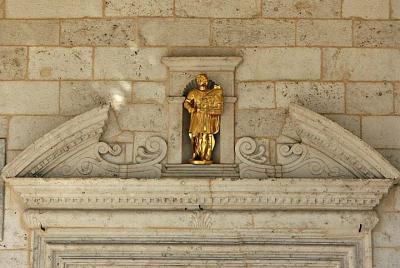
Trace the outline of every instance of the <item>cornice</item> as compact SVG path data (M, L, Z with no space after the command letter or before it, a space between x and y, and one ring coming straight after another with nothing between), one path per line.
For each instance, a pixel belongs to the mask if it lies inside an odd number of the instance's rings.
M103 210L115 209L132 210L275 210L369 210L373 209L392 184L392 180L386 179L285 179L217 179L183 179L173 178L153 179L127 179L105 178L93 179L71 178L67 179L17 178L7 178L6 182L19 197L27 209L52 209Z

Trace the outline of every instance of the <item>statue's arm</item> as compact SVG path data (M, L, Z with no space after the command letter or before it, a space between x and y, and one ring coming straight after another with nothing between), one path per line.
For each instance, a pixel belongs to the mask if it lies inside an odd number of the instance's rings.
M193 113L195 109L194 106L194 98L193 94L189 93L187 97L184 102L184 108L188 110L189 113Z

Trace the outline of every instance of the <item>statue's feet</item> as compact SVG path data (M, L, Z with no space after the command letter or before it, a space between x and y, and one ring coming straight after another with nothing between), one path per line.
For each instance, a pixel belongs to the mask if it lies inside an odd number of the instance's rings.
M190 162L189 163L196 165L208 165L213 164L213 161L211 160L198 160L192 159L188 161Z

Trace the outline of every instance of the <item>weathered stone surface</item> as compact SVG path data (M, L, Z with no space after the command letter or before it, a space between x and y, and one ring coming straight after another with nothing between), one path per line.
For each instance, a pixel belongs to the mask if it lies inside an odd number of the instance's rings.
M400 0L392 0L391 3L392 10L391 11L391 15L393 19L400 19Z
M54 114L58 113L59 107L59 93L58 95L59 87L58 82L44 82L4 81L0 83L0 113L5 114Z
M85 48L81 47L71 48L63 48L59 47L55 48L45 47L31 47L29 50L29 79L46 80L71 79L73 80L88 79L92 78L92 48Z
M390 149L379 149L378 151L395 167L398 169L400 169L400 150ZM399 190L400 192L400 188L398 185ZM399 206L400 204L400 199L399 200ZM400 210L400 205L399 208ZM400 195L398 196L400 197Z
M25 250L1 250L0 253L0 266L4 267L17 268L28 268L29 266L29 251Z
M141 19L139 23L139 35L144 45L149 46L201 46L209 46L210 23L208 19L158 19L148 18L146 19Z
M270 82L246 82L238 84L238 109L256 109L275 108L275 87L274 83Z
M147 80L160 80L166 78L167 70L166 66L161 63L161 58L167 54L167 49L163 48L143 48L139 49L129 48L95 48L95 78L100 79L124 79Z
M6 162L9 163L19 155L22 151L23 150L7 150L6 155Z
M130 102L132 89L131 88L131 83L126 81L72 81L70 82L61 82L60 95L60 102L61 114L70 115L77 115L108 103L111 103L113 107L118 108L126 102Z
M123 16L121 17L130 16L173 16L174 2L173 0L119 0L105 0L105 12L106 16Z
M4 116L0 116L0 138L5 138L7 137L8 129L8 118Z
M400 149L400 140L398 137L398 133L400 133L400 116L367 116L362 118L362 139L371 145L376 148L385 149L385 148L392 149Z
M5 202L6 208L4 212L4 235L3 239L0 243L1 249L27 248L29 245L29 241L28 237L29 237L28 231L22 223L21 218L22 217L21 208L16 199L10 198L9 188L6 188L5 195Z
M247 136L258 137L276 137L279 135L282 128L285 122L286 115L284 110L278 109L280 110L238 110L236 113L236 137L243 137Z
M133 100L136 102L155 102L162 103L165 101L165 97L166 93L165 92L166 88L164 83L148 82L136 82L133 86Z
M265 17L282 18L288 17L293 18L339 18L341 11L341 0L307 0L309 1L301 0L265 0L263 7L263 13Z
M15 150L19 150L24 149L36 140L51 130L63 123L69 119L68 117L54 116L15 116L11 118L10 123L8 146L8 149Z
M249 0L245 1L241 0L208 0L204 1L192 0L175 0L175 12L177 16L182 17L202 17L225 18L251 18L257 16L261 13L261 9L260 0Z
M6 160L6 140L2 138L1 140L0 138L0 170L5 166ZM3 182L2 181L0 187L2 191L3 194L3 184ZM2 193L1 196L3 198L2 194L3 195ZM2 206L1 209L2 210L3 210Z
M397 248L383 248L375 247L373 253L373 267L376 268L384 267L385 268L398 268L398 266L400 262L400 250Z
M151 104L134 104L132 105L123 106L122 109L117 112L118 121L122 130L141 131L159 131L164 130L167 126L167 121L166 112L163 106L159 105Z
M352 46L352 20L300 20L297 25L297 44L300 46Z
M335 49L337 48L327 48L323 50L323 79L330 80L347 80L354 81L358 80L365 81L397 81L400 76L400 69L396 67L400 65L400 51L395 49L351 48Z
M354 41L356 46L363 47L392 47L396 48L400 47L400 21L367 21L363 20L361 21L355 21L354 26Z
M59 22L54 20L2 20L0 23L0 45L59 45Z
M346 112L352 114L370 114L375 115L388 114L393 113L393 85L389 83L348 83L346 87Z
M91 46L131 46L136 44L136 22L132 19L86 19L84 20L65 20L61 22L61 40L60 38L61 45L74 46L80 45Z
M20 47L0 47L0 80L12 80L23 79L26 73L27 63L26 58L27 52L26 48Z
M276 97L277 107L282 107L287 108L290 103L297 103L314 111L320 113L345 113L344 87L344 83L334 83L300 82L278 82L276 85Z
M295 80L320 79L320 67L321 63L320 54L320 49L316 48L260 48L256 49L242 49L243 59L243 63L238 67L237 74L237 78L239 81L248 80L273 80L294 79Z
M0 0L0 18L4 18L5 16L5 0Z
M14 0L12 1L8 1L6 7L6 13L8 18L70 18L93 17L102 17L102 0L71 0L67 1L63 0Z
M284 20L270 20L262 19L248 20L226 19L214 20L212 25L213 39L213 45L220 46L289 46L295 44L295 25L294 21Z
M374 230L373 235L374 247L400 247L400 234L398 231L398 224L400 221L400 212L385 212L380 215L380 220L378 224Z
M400 83L395 83L394 92L394 105L395 113L400 114Z
M342 16L347 18L350 17L358 17L366 19L385 19L389 18L389 0L343 0L342 11Z
M361 136L361 117L359 116L351 115L331 114L325 114L325 116L341 126L346 129L353 133L355 135L359 137Z

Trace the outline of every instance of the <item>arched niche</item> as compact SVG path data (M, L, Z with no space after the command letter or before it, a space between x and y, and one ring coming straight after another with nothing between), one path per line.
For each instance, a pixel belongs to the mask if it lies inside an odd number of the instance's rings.
M166 142L161 137L151 137L137 148L135 164L116 164L108 161L106 155L119 154L119 147L102 142L102 134L107 126L109 106L100 107L79 116L48 133L29 147L3 169L2 176L12 193L21 204L26 225L32 230L32 253L33 267L123 267L179 265L183 266L240 267L354 267L372 268L371 231L379 220L374 208L400 176L399 172L378 153L364 142L328 119L297 105L290 105L285 126L277 142L278 155L276 164L266 161L263 154L263 146L250 136L239 139L235 148L237 173L227 173L222 169L209 171L196 167L204 176L197 176L194 170L185 172L165 169L165 158L169 150Z

